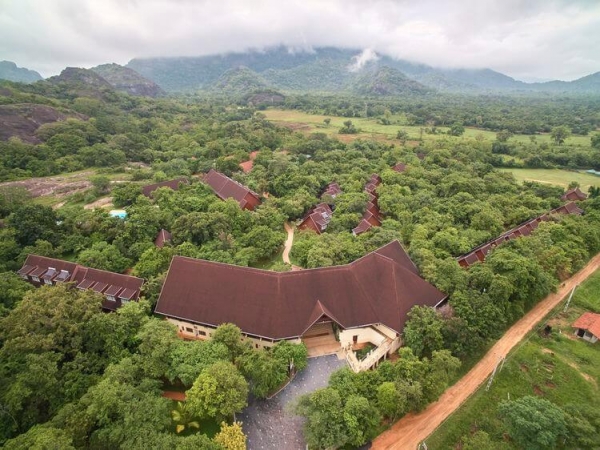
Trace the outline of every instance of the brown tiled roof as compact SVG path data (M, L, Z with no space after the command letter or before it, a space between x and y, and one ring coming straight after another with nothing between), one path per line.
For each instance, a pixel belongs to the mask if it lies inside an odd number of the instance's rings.
M172 237L170 232L166 231L168 230L161 229L156 238L154 242L155 246L159 248L163 248L165 244L171 242Z
M366 209L359 223L351 232L356 236L369 230L374 226L381 226L381 216L378 205L376 189L382 181L378 174L372 174L365 187L365 192L369 195L369 200L366 206Z
M28 255L24 265L17 273L25 278L36 276L42 280L46 280L57 282L74 282L79 289L91 289L105 295L112 295L118 298L123 298L127 300L139 298L141 288L144 280L128 275L120 274L102 270L90 268L74 263L57 259L44 257L36 255ZM104 300L103 307L107 309L115 309L120 305ZM128 297L123 294L127 291Z
M321 198L326 195L328 195L334 198L339 194L343 192L342 191L338 183L337 182L333 182L328 185L327 186L321 195Z
M566 192L561 198L561 200L566 201L581 201L587 199L587 195L581 191L579 187L576 188L572 189L571 189Z
M575 328L587 330L595 336L600 338L600 314L596 314L591 312L586 312L573 323L572 327Z
M310 209L298 227L300 229L311 228L319 234L327 228L327 226L331 220L332 215L332 211L328 204L324 203L321 203L316 206Z
M237 324L245 333L275 339L299 337L322 315L326 315L346 329L377 323L383 323L398 332L402 331L409 309L415 305L436 306L447 296L418 276L416 269L398 242L394 241L348 265L290 272L274 272L176 256L173 259L156 307L156 312L165 316L213 326L228 322Z
M147 185L142 188L142 194L147 197L151 197L153 192L158 189L162 187L166 187L170 188L174 190L178 190L181 184L189 184L187 178L179 178L170 180L158 183Z
M260 203L258 194L221 173L211 169L203 178L204 182L208 184L213 190L217 196L223 200L230 198L232 198L238 202L241 208L245 208L248 202L247 199L248 194L254 198L256 202Z
M456 259L462 267L467 267L478 261L482 262L487 254L493 247L497 246L506 241L515 239L521 236L528 236L538 227L541 222L550 220L552 214L570 214L581 215L584 211L574 203L570 202L538 217L531 219L504 233L498 237L475 248L468 253L460 256ZM477 261L471 256L476 255Z
M392 170L397 171L395 172L401 173L405 171L407 167L406 164L402 163L397 163L396 165L392 167Z
M249 154L249 160L246 161L239 164L239 166L242 170L244 173L248 173L252 170L253 166L253 162L256 157L260 152L258 151L254 151Z

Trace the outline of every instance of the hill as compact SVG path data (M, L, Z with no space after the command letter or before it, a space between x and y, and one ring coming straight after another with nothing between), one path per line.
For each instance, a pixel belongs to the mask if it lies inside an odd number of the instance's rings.
M302 51L293 51L284 47L276 47L260 51L252 51L195 57L133 59L126 66L138 72L145 77L154 81L164 89L171 92L192 91L210 88L229 70L245 67L260 77L274 89L292 92L340 92L353 93L355 85L368 74L375 73L379 68L386 67L397 70L409 78L420 83L426 87L444 92L473 93L499 92L506 93L541 92L599 93L596 74L571 82L525 83L491 69L443 69L399 59L366 50L325 47Z
M25 142L36 144L42 141L34 134L40 126L45 124L65 120L69 117L85 118L78 114L66 114L51 106L38 104L17 104L15 105L0 105L0 140L7 140L11 137L17 137Z
M385 66L379 68L373 73L366 73L359 78L354 84L354 91L359 94L365 95L386 96L394 96L410 94L423 94L431 90L420 83L407 77L401 71Z
M121 66L117 64L103 64L90 69L94 72L99 75L118 91L126 93L130 95L151 97L154 98L165 94L164 90L154 82L144 77L134 70L130 68Z
M248 68L241 65L239 68L229 69L223 73L215 83L211 86L211 90L221 93L236 95L242 95L261 90L266 90L269 86L265 80L255 72Z
M31 83L37 81L42 80L42 76L38 72L24 68L19 68L14 62L6 61L0 61L0 79L8 80L14 82Z
M109 82L95 72L87 69L68 67L62 71L60 75L52 77L40 82L45 84L49 87L61 91L66 95L73 98L78 97L88 97L100 99L105 97L115 91Z

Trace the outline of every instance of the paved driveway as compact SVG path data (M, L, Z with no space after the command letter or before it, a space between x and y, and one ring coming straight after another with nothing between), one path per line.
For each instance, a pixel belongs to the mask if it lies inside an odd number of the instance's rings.
M304 450L306 446L302 434L304 419L286 410L286 405L299 396L327 386L328 380L332 372L346 365L345 360L338 360L336 354L309 359L307 368L303 371L282 391L275 397L270 400L259 400L251 398L248 406L242 413L237 415L237 419L243 422L243 428L247 438L247 450Z

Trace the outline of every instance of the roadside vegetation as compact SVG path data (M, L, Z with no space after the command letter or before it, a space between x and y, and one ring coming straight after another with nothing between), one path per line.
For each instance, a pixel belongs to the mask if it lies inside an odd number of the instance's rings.
M600 271L596 273L577 288L568 311L564 312L564 303L560 305L536 328L525 342L510 354L487 392L483 386L427 440L427 446L438 449L453 449L460 445L464 448L514 449L523 448L595 449L600 441L600 417L596 409L600 401L598 386L600 379L600 350L596 344L591 344L575 337L572 323L585 311L600 312Z

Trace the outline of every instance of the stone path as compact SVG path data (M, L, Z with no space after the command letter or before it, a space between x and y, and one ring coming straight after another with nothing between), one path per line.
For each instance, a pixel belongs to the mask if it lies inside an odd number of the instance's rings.
M237 415L237 420L243 421L243 429L247 437L247 450L304 450L306 446L302 434L303 418L295 415L289 411L292 401L302 395L327 386L330 375L336 370L346 365L345 360L339 360L335 354L316 358L310 358L306 369L298 374L294 380L276 396L269 400L259 400L251 398L248 406L242 413Z

